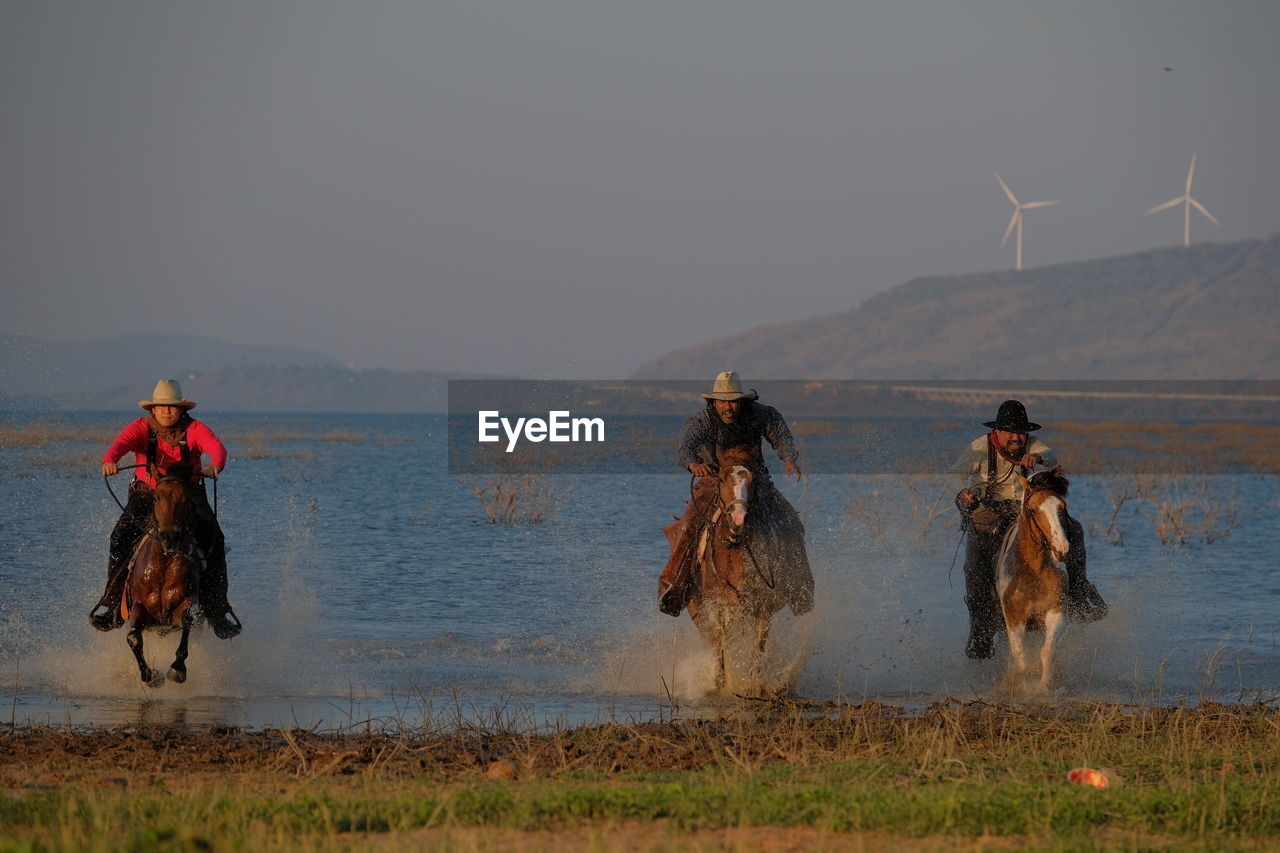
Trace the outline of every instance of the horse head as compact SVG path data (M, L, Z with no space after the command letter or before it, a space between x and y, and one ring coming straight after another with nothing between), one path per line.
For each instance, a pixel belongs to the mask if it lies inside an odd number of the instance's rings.
M153 491L153 513L156 537L167 552L177 549L187 535L192 509L190 478L192 467L175 465L158 481Z
M1019 474L1018 478L1023 490L1023 514L1029 525L1032 538L1051 553L1052 557L1059 562L1064 561L1069 549L1066 532L1067 528L1067 508L1065 499L1068 492L1069 482L1062 474L1061 465L1049 471L1038 472L1028 479Z
M754 476L752 470L754 460L750 451L744 448L717 448L717 459L719 463L719 498L721 507L729 521L731 533L734 537L740 535L745 525L753 488Z

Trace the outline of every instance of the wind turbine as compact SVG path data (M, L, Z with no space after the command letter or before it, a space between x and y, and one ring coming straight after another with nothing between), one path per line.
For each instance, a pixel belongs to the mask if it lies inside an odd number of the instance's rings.
M1016 227L1016 257L1015 270L1022 270L1022 231L1023 211L1036 208L1059 204L1059 201L1044 201L1025 203L1020 203L1004 181L995 173L996 178L1004 192L1014 206L1015 210L1007 228L1001 243L1002 247L1006 244L1010 235Z
M1221 225L1200 203L1191 196L1191 190L1196 159L1195 153L1193 153L1191 159L1187 175L1184 195L1157 206L1147 211L1147 215L1173 207L1182 203L1184 207L1184 247L1189 245L1189 235L1190 209L1194 207L1216 225Z

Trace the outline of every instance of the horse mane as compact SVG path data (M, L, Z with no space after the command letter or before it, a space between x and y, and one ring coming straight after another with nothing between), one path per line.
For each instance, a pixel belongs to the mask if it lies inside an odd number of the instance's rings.
M194 465L187 462L177 462L167 466L163 475L158 478L159 480L170 479L178 480L185 484L189 484L194 474Z
M741 465L750 469L754 469L756 462L754 455L750 449L746 447L717 448L717 456L721 466Z
M1032 489L1046 489L1061 497L1067 497L1069 486L1069 480L1062 475L1060 466L1051 470L1036 472L1028 481Z

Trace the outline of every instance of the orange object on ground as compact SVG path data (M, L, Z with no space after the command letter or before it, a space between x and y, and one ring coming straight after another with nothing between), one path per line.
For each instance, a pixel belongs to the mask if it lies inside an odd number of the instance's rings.
M1100 771L1090 768L1076 768L1069 771L1067 775L1068 780L1075 784L1101 789L1109 786L1109 781L1106 775Z

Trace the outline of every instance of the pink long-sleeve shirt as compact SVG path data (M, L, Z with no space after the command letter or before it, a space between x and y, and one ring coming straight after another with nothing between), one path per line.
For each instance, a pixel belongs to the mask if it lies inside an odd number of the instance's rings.
M134 452L137 465L145 466L135 469L135 476L154 488L156 484L155 478L146 467L149 432L147 417L140 417L125 427L106 451L102 462L116 463L127 453ZM207 453L210 457L210 464L221 470L225 466L227 455L225 447L211 429L199 421L192 419L186 430L186 438L191 462L197 475L202 473L201 456ZM168 444L157 436L157 464L162 468L181 461L180 446Z

